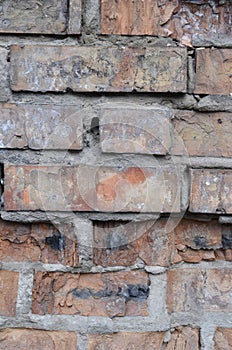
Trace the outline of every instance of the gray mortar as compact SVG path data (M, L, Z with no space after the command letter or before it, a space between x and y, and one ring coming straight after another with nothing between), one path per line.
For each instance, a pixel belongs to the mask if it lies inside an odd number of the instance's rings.
M232 47L232 38L230 34L225 34L211 33L210 36L195 34L193 35L192 42L193 46L198 47L220 47L218 48L224 47L228 48Z

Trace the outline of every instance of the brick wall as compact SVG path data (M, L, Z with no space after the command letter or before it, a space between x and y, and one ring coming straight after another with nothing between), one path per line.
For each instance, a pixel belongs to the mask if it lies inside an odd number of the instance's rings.
M180 350L230 350L232 346L232 150L232 25L232 0L193 1L175 0L58 0L32 1L2 0L0 6L0 170L1 180L0 257L0 349L71 350L165 349Z

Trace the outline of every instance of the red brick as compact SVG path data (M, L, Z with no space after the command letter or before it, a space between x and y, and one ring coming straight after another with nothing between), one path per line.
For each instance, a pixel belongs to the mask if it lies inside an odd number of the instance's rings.
M16 350L14 349L21 350L65 350L67 349L72 350L76 350L77 346L77 337L74 332L56 331L48 331L32 329L2 329L0 332L0 350Z
M102 6L102 34L109 34L144 35L169 36L180 41L190 47L193 35L204 35L204 37L210 39L211 33L231 34L231 28L230 24L231 16L231 10L229 2L221 4L215 0L213 8L208 1L196 1L160 0L136 0L101 0Z
M108 153L132 153L153 154L164 155L168 153L171 141L170 136L170 124L169 126L170 113L165 108L161 109L149 107L139 107L125 106L121 107L107 106L103 108L100 120L100 138L102 151Z
M232 344L232 329L226 328L224 328L220 327L222 328L217 328L215 333L214 340L214 350L231 350Z
M34 281L32 312L40 315L47 314L68 314L72 315L76 314L84 316L107 316L111 317L118 316L147 316L147 299L149 292L149 281L148 276L145 272L137 271L131 271L129 272L121 272L98 274L81 274L36 272Z
M95 264L105 266L129 266L135 264L138 258L142 259L146 265L157 265L167 267L171 263L175 263L183 261L188 262L199 262L203 260L230 260L229 249L227 249L227 256L224 251L222 232L222 226L215 221L209 222L205 222L183 219L179 222L175 220L160 219L156 221L137 222L121 221L112 221L102 222L96 221L94 225L94 247L93 252ZM229 240L228 234L226 239Z
M117 211L126 212L168 212L180 210L180 188L177 170L171 167L148 168L139 168L131 167L122 169L111 167L98 167L82 165L78 166L6 166L4 171L5 177L5 210L43 210L74 211L94 211L113 212Z
M77 244L73 229L71 224L64 224L59 226L59 230L50 224L27 224L7 222L0 220L0 261L11 262L24 262L28 261L31 262L56 263L72 266L77 266L78 264Z
M68 30L68 34L80 34L81 20L81 8L82 10L81 0L69 0L69 17Z
M195 93L200 94L210 94L229 95L232 91L232 49L198 49L196 52L196 76Z
M13 0L1 0L0 25L0 32L5 33L19 33L26 34L24 33L47 34L65 34L66 30L67 12L67 0L45 0L38 4L38 1L34 0L19 0L21 1Z
M0 148L24 148L28 147L32 149L67 149L78 150L82 149L82 134L83 130L81 117L75 106L41 105L36 105L22 104L18 105L10 104L0 104L1 121L0 130Z
M122 332L112 334L96 335L90 335L88 341L88 350L105 349L115 350L140 349L148 350L152 349L159 350L170 350L168 349L177 350L199 350L199 331L200 330L188 327L184 327L178 329L171 333L171 337L169 341L165 340L166 332L137 332L139 333L132 332L128 333Z
M64 91L68 89L75 91L97 91L101 92L105 91L126 92L134 91L159 92L186 92L187 69L186 58L186 50L180 47L132 48L121 48L62 46L11 46L11 86L14 91L19 91L23 90L32 91Z
M168 271L167 292L167 303L169 312L197 312L200 310L212 312L232 312L232 296L231 273L231 269L222 268L214 269L202 269L195 267L197 268L180 269Z
M0 296L1 294L0 303L0 315L3 316L15 316L16 314L17 292L18 294L18 280L19 276L18 272L7 271L5 270L1 270L0 273Z
M190 206L189 210L192 212L207 213L216 213L218 214L223 213L232 214L232 170L214 169L191 169L191 185L190 202Z
M148 265L153 265L168 266L170 262L171 254L173 247L173 232L167 232L166 229L167 219L161 219L156 222L150 221L138 223L128 222L95 222L94 229L94 261L96 265L111 266L127 266L135 264L137 257L141 259Z
M175 111L175 117L172 121L174 129L174 144L171 153L177 155L201 156L210 157L232 157L232 145L231 141L232 127L232 113L224 113L220 112L214 113L201 113L190 111Z

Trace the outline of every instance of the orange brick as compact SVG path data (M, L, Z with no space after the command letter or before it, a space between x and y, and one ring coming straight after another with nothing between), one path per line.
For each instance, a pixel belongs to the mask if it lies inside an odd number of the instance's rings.
M7 222L0 220L0 261L15 262L31 261L47 263L59 263L71 266L77 266L78 262L77 245L76 238L73 232L73 228L71 224L66 224L60 225L60 230L49 224L27 224Z
M199 350L199 331L200 330L188 327L184 327L172 332L170 340L168 341L165 340L165 332L144 332L146 333L138 332L139 333L132 332L128 333L122 332L112 334L98 335L90 335L88 342L88 350L94 350L100 348L115 350L119 349L123 350L132 349L141 349L148 350L152 349L161 350L169 350L167 349L178 350L182 349L185 350Z
M200 94L210 94L229 95L232 91L232 49L198 49L196 52L196 76L195 93Z
M15 350L13 349L22 350L67 350L65 349L73 350L77 350L77 337L74 332L56 331L48 331L32 329L4 329L0 331L0 350Z
M190 175L191 173L191 183L190 202L190 206L189 210L192 212L206 213L227 214L232 214L232 170L214 169L192 169Z
M132 167L121 169L114 167L98 167L83 165L78 166L6 166L4 171L5 177L5 210L38 210L79 211L94 211L113 212L117 211L126 212L178 212L180 209L180 185L177 170L171 167L148 168L140 168Z
M169 312L197 312L201 310L212 312L232 312L232 298L231 273L231 269L222 268L218 269L202 269L195 267L197 268L181 269L168 271L167 302Z
M34 279L33 300L32 312L40 315L47 314L64 314L88 316L107 316L111 317L118 316L147 316L147 299L149 292L149 281L148 276L145 272L135 271L129 272L121 272L98 274L82 274L37 272Z
M1 294L0 303L0 315L5 316L15 316L16 312L17 295L18 291L18 280L19 276L18 272L7 271L5 270L1 270L0 273L0 296Z

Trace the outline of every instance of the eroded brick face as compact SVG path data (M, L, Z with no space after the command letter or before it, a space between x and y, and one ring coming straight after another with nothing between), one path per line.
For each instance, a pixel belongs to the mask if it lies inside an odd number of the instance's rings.
M232 49L198 49L196 52L196 76L195 93L200 94L210 94L229 95L232 91Z
M170 129L170 119L171 115L170 111L164 109L140 107L111 107L106 106L102 108L100 120L100 139L102 151L108 153L130 153L153 154L164 155L168 153L171 144Z
M29 0L31 1L23 0L18 1L16 0L1 0L0 15L0 32L5 33L27 33L60 34L65 34L68 8L67 4L67 0L45 0L39 4L37 0Z
M186 45L191 46L193 35L200 35L206 38L210 39L212 33L217 33L231 35L231 26L230 26L232 14L230 1L222 2L216 0L210 1L192 1L176 0L172 1L166 0L139 0L135 1L131 0L102 0L102 34L109 34L142 35L169 36L180 41Z
M167 267L175 263L183 261L191 263L196 263L205 260L211 261L214 260L231 260L231 256L232 238L230 226L224 225L220 225L215 219L211 222L203 222L192 220L182 219L181 221L173 219L169 220L165 219L158 219L160 220L137 223L126 221L116 222L112 221L106 222L95 221L94 226L94 262L96 265L109 266L128 266L136 264L138 258L142 259L146 265Z
M186 50L180 47L170 48L117 48L93 47L55 46L11 46L11 84L12 90L17 91L23 90L32 91L64 91L70 88L72 91L121 92L141 91L150 92L185 92L187 79L187 63Z
M207 213L228 214L232 214L232 196L231 192L232 184L232 174L231 170L215 169L191 169L191 182L190 205L190 211L193 212Z
M149 168L143 168L131 167L121 170L115 167L98 167L83 165L78 166L8 166L5 167L5 210L43 210L74 211L133 212L168 212L172 211L177 212L180 210L180 188L177 170L171 167Z
M214 340L215 345L214 346L214 350L230 350L232 345L232 329L230 328L224 328L221 327L217 328L215 333Z
M22 104L18 105L10 104L1 104L0 107L1 116L0 135L0 148L8 148L12 149L17 148L21 149L26 148L35 149L63 149L82 150L82 134L83 130L82 123L82 119L76 107L72 106L42 105L37 105Z
M170 349L175 350L199 350L199 330L195 328L183 327L173 332L169 341L165 341L165 332L159 332L133 333L135 332L127 333L125 332L112 334L100 335L90 335L88 342L88 350L105 349L117 350L119 349L123 350L132 349L141 349L148 350L152 349L161 350L166 350Z
M82 274L37 272L34 279L33 300L32 312L40 315L47 314L63 314L87 316L107 316L111 317L120 316L145 316L148 314L147 307L147 300L149 293L149 280L147 273L139 271L131 271L129 272L121 272L98 274Z
M174 142L171 153L178 155L182 155L212 157L232 157L232 151L231 137L232 129L232 114L220 112L212 113L202 113L190 111L175 111L175 118L171 121L174 128Z
M1 270L0 273L0 296L1 294L0 303L0 315L3 316L15 316L16 314L16 308L18 289L18 283L19 273L17 272L9 271L5 270Z
M188 269L181 269L173 271L168 271L167 303L169 312L196 312L200 309L205 311L214 312L232 312L232 299L231 273L231 269L227 268L213 269L190 268Z
M78 258L76 238L74 234L72 224L67 224L59 225L59 229L50 224L41 223L39 224L29 224L13 223L0 220L0 261L11 262L31 262L56 263L60 263L65 265L74 266L78 266Z
M0 349L3 350L16 350L14 349L23 350L65 350L67 349L72 350L76 350L77 344L77 337L74 332L56 331L48 331L32 329L4 329L0 331Z

